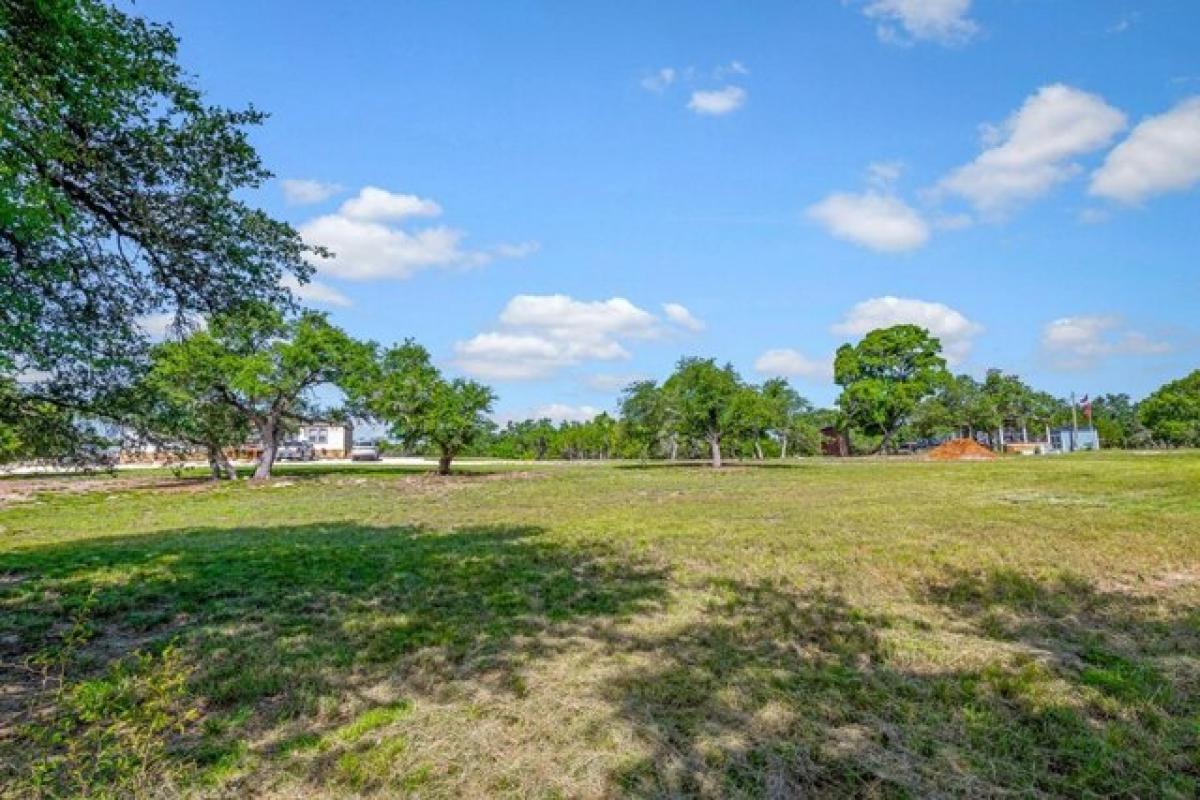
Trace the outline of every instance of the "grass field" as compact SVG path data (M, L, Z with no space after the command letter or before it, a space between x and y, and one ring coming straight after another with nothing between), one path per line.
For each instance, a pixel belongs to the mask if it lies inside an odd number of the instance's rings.
M38 495L0 508L0 782L4 796L528 797L1065 796L1195 797L1200 789L1200 454L1110 454L944 464L909 461L817 461L722 469L639 465L491 468L447 478L370 467L294 474L262 486L138 478L72 483L72 491Z

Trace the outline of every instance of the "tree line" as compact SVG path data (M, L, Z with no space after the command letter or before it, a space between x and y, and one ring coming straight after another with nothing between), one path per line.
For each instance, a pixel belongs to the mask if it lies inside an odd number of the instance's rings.
M1005 441L1043 441L1051 428L1093 425L1107 447L1200 446L1200 372L1167 384L1137 404L1126 394L1105 394L1088 401L1088 419L1071 401L1031 387L1016 376L991 369L983 380L948 371L939 341L917 325L899 325L869 332L859 343L843 345L836 354L833 377L842 390L833 409L817 408L780 377L756 385L743 380L732 365L701 358L683 358L665 382L641 381L629 385L622 394L618 417L602 414L587 422L554 423L550 419L514 421L482 432L470 454L525 459L706 458L716 467L728 456L757 459L819 454L825 435L845 435L855 453L893 452L951 437L967 437L997 448Z
M582 423L516 422L498 428L489 417L495 395L488 386L442 375L424 348L410 340L386 346L355 340L318 313L300 307L286 286L311 278L310 256L329 254L306 245L291 226L250 205L245 199L272 177L249 140L266 115L254 108L228 109L208 103L177 63L178 42L170 28L123 12L99 0L0 0L0 461L39 459L63 463L91 461L108 443L94 420L109 420L160 446L205 453L215 477L233 476L225 451L254 437L262 448L256 476L270 475L279 443L304 421L333 414L380 421L400 448L436 455L443 473L463 454L542 458L628 457L724 459L812 454L820 449L822 428L848 432L863 451L893 451L910 439L950 432L987 437L1014 426L1025 434L1068 419L1070 405L997 372L980 381L948 373L938 341L921 328L903 325L876 331L837 352L834 373L842 392L834 409L816 409L782 379L750 385L730 366L699 358L684 358L666 381L633 383L622 395L619 414ZM1091 406L1102 437L1112 446L1200 446L1200 370L1134 404L1127 395L1104 395ZM152 314L170 318L172 334L156 343L142 322ZM314 389L338 386L345 400L337 409L317 407Z

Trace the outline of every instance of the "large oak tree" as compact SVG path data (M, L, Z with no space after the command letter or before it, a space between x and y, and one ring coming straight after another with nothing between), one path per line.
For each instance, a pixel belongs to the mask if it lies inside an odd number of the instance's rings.
M740 377L730 364L719 368L713 359L685 358L678 363L675 371L664 384L662 389L667 415L673 428L685 437L703 441L708 445L712 466L718 469L722 464L722 442L746 429L743 414L747 407L741 401L745 388Z
M896 433L914 411L920 401L946 385L951 379L941 354L941 342L917 325L898 325L871 331L856 345L845 344L836 352L834 368L835 382L844 388L837 402L848 420L868 434L881 436L879 451L887 451Z
M309 310L290 318L272 306L249 302L230 313L215 316L206 329L199 330L177 342L165 343L156 353L154 372L156 379L175 386L179 393L203 404L214 403L226 407L247 420L259 437L262 453L254 475L257 480L270 477L278 447L288 427L312 420L319 414L312 392L323 385L342 387L351 398L359 397L375 371L375 347L370 343L358 342L327 321L324 315Z
M208 104L176 61L177 40L170 28L128 15L99 0L0 0L0 374L45 372L39 393L80 402L131 378L144 361L148 339L137 320L147 314L213 315L249 300L288 302L279 280L289 273L306 279L305 247L295 230L245 203L246 194L270 177L246 136L265 116L253 108L230 110Z

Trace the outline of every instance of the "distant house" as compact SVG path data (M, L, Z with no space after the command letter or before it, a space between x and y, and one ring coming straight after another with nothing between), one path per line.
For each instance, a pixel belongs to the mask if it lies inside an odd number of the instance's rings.
M303 425L299 428L298 438L312 444L318 456L325 458L344 458L349 456L353 441L353 426L349 423L320 422Z

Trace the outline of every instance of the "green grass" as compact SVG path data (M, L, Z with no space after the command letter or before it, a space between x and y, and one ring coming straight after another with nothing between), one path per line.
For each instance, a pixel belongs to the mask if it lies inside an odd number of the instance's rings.
M163 476L96 479L96 490L47 493L0 508L0 788L2 796L526 797L1063 796L1195 797L1200 790L1200 454L1107 454L955 464L895 460L814 461L712 470L662 465L475 467L448 479L384 467L292 470L272 484L211 485Z

